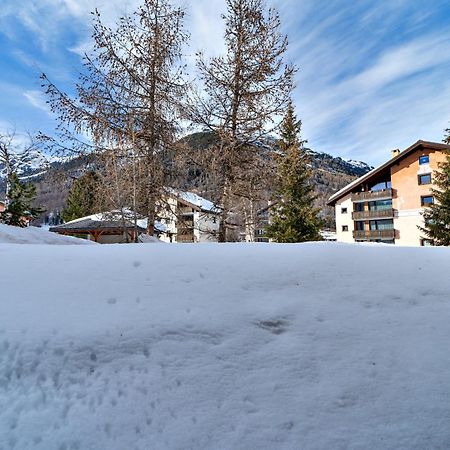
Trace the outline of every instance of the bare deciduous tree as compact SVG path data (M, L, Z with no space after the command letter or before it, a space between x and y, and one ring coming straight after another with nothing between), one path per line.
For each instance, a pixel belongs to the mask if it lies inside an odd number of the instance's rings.
M131 194L117 193L115 197L120 204L134 204L137 209L148 217L148 233L153 235L156 203L166 180L165 156L168 151L173 151L175 138L179 132L179 105L186 91L186 86L181 59L182 48L189 37L183 28L184 10L171 5L170 0L145 0L134 14L123 17L113 29L105 25L98 10L93 13L93 51L84 58L84 70L77 85L77 97L73 98L59 89L44 73L42 77L52 111L59 116L59 142L70 142L63 147L86 151L94 150L105 155L110 155L119 150L115 155L113 165L120 159L121 169L131 162L134 176ZM88 135L87 142L79 139L79 135ZM116 173L117 177L127 173L123 170ZM119 181L116 188L124 184Z
M227 51L225 55L206 60L199 52L197 64L204 87L204 93L194 95L188 112L190 120L204 129L212 131L217 138L214 157L210 159L209 171L219 172L220 185L221 221L219 241L223 242L227 240L227 230L233 196L237 194L235 187L239 178L241 194L246 174L243 168L252 166L258 151L254 151L261 140L276 129L278 125L277 118L285 112L293 86L294 67L283 63L283 58L287 48L287 39L280 32L280 17L272 8L266 11L263 0L227 0L227 12L224 17L226 28L224 37Z

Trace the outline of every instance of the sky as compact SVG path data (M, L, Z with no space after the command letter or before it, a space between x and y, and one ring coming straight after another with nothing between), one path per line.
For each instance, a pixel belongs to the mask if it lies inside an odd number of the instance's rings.
M450 6L447 0L357 0L299 0L267 1L268 5L276 8L280 12L283 33L288 36L290 46L285 59L298 67L294 100L298 116L303 122L302 136L312 149L377 165L383 163L395 148L404 149L419 139L441 142L450 120ZM0 132L15 128L19 136L26 132L53 132L58 122L49 110L41 86L39 76L42 71L61 89L72 92L82 67L82 54L90 49L91 11L97 7L106 22L112 25L119 16L133 11L140 0L1 0L0 19ZM223 22L220 16L225 9L225 0L179 0L186 11L186 27L191 33L190 47L186 51L186 59L191 67L197 51L201 50L207 55L219 55L223 50Z

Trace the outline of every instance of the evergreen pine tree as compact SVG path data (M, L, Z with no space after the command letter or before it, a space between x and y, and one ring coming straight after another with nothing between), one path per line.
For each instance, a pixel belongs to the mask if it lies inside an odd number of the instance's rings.
M74 182L68 195L66 208L62 212L61 216L64 221L67 222L86 216L90 215L95 213L96 200L99 181L98 175L94 171L89 171L83 175Z
M306 154L303 147L304 142L299 138L301 129L301 121L297 120L292 104L290 104L285 117L281 126L281 139L279 143L280 153L278 167L278 177L277 202L270 224L267 229L267 236L277 242L300 242L321 240L320 229L322 223L318 215L318 210L313 205L315 197L310 180L310 173L306 161Z
M446 160L440 164L439 169L434 175L434 179L433 184L436 186L432 190L434 198L434 203L427 207L423 214L425 225L419 228L425 233L427 237L431 239L435 245L450 246L450 150L447 150ZM443 142L450 144L450 128L445 131L448 133Z
M36 208L32 206L36 196L36 187L31 184L26 184L20 181L16 173L13 172L9 178L9 183L10 187L9 192L9 201L4 212L0 214L0 218L3 223L14 226L25 227L28 225L29 220L35 218L45 210L40 208Z

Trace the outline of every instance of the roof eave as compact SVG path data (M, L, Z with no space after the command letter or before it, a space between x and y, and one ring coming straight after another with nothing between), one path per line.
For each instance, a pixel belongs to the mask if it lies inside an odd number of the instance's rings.
M363 182L368 180L375 175L402 159L414 150L422 146L423 147L429 148L437 150L450 151L450 145L444 144L421 140L419 140L396 156L387 161L383 164L364 175L358 178L336 193L331 196L327 202L327 206L335 206L338 200L351 192L353 188L357 186Z

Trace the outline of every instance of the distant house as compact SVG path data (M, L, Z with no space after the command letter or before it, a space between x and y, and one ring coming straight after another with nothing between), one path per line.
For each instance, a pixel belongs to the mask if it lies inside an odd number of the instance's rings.
M0 201L0 213L4 212L6 208L6 206L4 202Z
M142 226L141 220L135 228L134 222L130 218L130 214L123 214L118 211L111 211L113 212L100 213L80 218L58 226L50 227L50 231L60 234L81 237L100 243L121 243L132 242L135 240L136 234L140 235L146 232L146 228Z
M255 205L256 212L253 218L245 222L242 228L240 235L240 240L244 242L266 242L266 243L270 241L266 234L266 229L270 222L270 209L275 205L269 201L261 201Z
M159 205L159 210L158 217L161 230L165 230L159 235L159 239L165 242L192 243L213 242L217 242L220 223L220 208L210 201L192 192L186 192L168 188Z
M426 207L434 202L432 189L435 173L450 151L450 145L419 140L414 144L403 151L394 150L389 160L377 168L357 179L330 197L328 204L335 207L337 235L337 240L343 242L379 242L410 246L421 246L432 245L431 241L423 236L423 232L418 228L424 226L423 213Z

